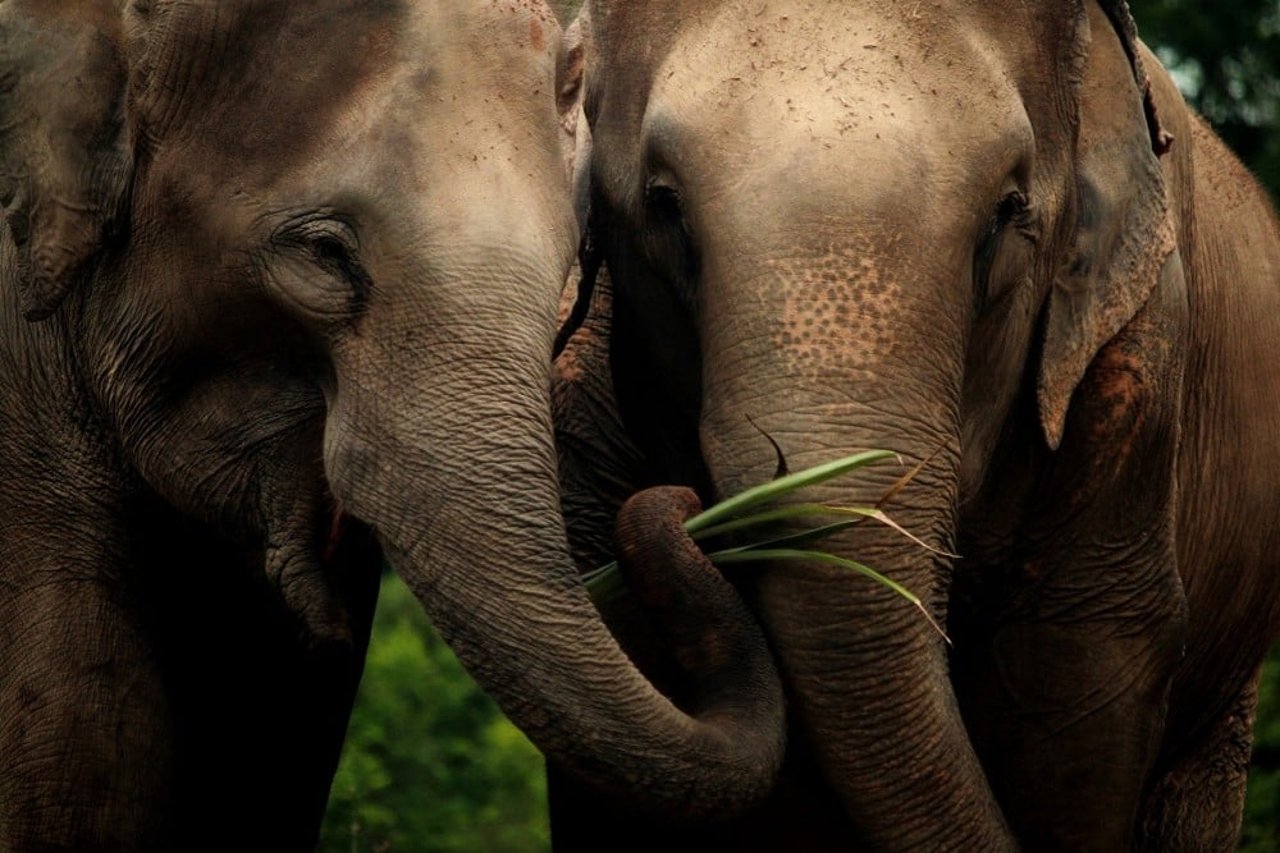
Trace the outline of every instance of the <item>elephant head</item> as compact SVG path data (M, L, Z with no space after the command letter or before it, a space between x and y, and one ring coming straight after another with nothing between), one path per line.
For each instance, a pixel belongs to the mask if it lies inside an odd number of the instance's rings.
M1154 112L1124 3L889 3L594 0L590 5L598 48L589 64L586 109L594 135L592 217L614 284L611 368L622 415L654 479L684 483L712 496L768 480L776 460L756 425L783 446L793 469L877 446L929 463L896 502L898 520L942 550L982 551L970 536L1012 536L1038 473L1053 469L1073 486L1055 536L1073 528L1096 483L1121 468L1126 453L1150 445L1167 462L1172 445L1180 363L1163 341L1179 315L1181 277L1157 151L1169 147ZM776 565L741 579L772 638L799 726L848 817L875 848L1008 848L1013 838L960 714L944 641L896 595L836 568ZM957 563L912 548L888 532L859 526L830 546L878 568L913 590L945 618ZM900 473L890 471L807 496L873 506ZM1167 473L1146 481L1133 515L1166 522L1172 486ZM1000 497L1008 526L971 532L971 509ZM1108 448L1088 479L1074 464L1085 446ZM1151 538L1169 556L1166 527ZM1151 760L1145 751L1116 762Z
M251 0L8 0L0 7L0 188L28 332L60 339L93 414L116 439L122 459L162 500L227 537L263 547L266 571L316 647L342 648L351 637L323 555L343 538L344 518L368 526L470 672L532 740L560 764L658 808L707 814L730 809L767 788L781 752L781 696L763 642L734 601L715 599L727 643L742 654L707 667L750 677L726 682L688 715L659 694L623 655L575 578L560 517L547 390L556 301L577 243L555 97L574 90L558 77L560 29L544 3L503 0L266 2ZM694 556L650 569L688 574L692 608L703 594L727 595Z

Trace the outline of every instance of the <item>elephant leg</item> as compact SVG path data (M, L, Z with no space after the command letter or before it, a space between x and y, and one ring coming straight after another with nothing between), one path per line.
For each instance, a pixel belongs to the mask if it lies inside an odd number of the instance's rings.
M78 565L5 560L0 585L0 623L7 633L0 645L0 849L18 851L39 849L110 850L156 849L166 833L161 816L167 813L171 730L166 693L132 599L118 577L103 577L98 563Z
M1180 656L1181 615L1172 594L1165 606L1153 601L1121 617L1106 611L1131 605L1132 587L1121 593L1087 585L1076 576L1057 594L1090 592L1083 600L1100 611L1086 614L1066 608L1049 616L1052 597L1035 597L1034 612L1001 622L980 642L974 634L957 635L953 674L968 727L997 797L1022 845L1035 850L1126 850L1132 843L1144 791L1164 733L1169 687Z
M1255 674L1218 719L1165 769L1157 775L1146 801L1138 849L1153 851L1230 851L1236 849L1242 819L1252 743L1252 732L1258 697L1258 674Z

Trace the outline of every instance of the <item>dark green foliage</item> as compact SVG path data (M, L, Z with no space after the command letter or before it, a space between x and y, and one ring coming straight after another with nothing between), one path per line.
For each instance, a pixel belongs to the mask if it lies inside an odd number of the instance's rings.
M388 575L383 582L367 664L322 831L321 851L543 851L549 847L542 757L471 681L448 648L431 629L417 601L398 579Z
M1280 51L1280 3L1275 0L1232 0L1223 3L1206 0L1134 0L1131 5L1142 36L1174 73L1178 83L1198 111L1211 121L1216 130L1272 191L1273 197L1280 199Z
M1280 650L1276 650L1264 670L1259 692L1259 709L1255 732L1254 752L1247 796L1245 822L1241 850L1251 853L1272 853L1280 850Z

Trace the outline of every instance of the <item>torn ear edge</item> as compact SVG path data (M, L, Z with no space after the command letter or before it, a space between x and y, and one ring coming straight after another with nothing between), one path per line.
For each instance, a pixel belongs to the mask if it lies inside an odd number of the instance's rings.
M1062 442L1072 399L1094 360L1149 302L1161 284L1182 272L1172 226L1166 215L1150 220L1140 211L1130 213L1120 227L1128 231L1110 256L1095 261L1102 269L1081 274L1066 270L1054 285L1048 308L1037 393L1041 423L1047 445L1056 451Z
M1102 9L1106 13L1118 35L1131 65L1135 81L1143 97L1143 105L1153 152L1157 157L1162 157L1170 151L1174 143L1174 136L1164 128L1160 121L1150 79L1143 64L1138 47L1138 35L1136 23L1126 0L1099 0Z
M578 107L581 97L581 92L584 81L586 60L586 43L581 20L575 20L564 33L557 72L557 110L563 121Z
M92 278L103 248L121 232L120 211L125 208L128 182L124 174L105 179L114 186L107 191L112 197L65 206L40 197L53 191L37 184L30 190L18 193L13 204L5 207L4 216L17 251L17 282L22 316L29 322L41 322L56 313L71 291L82 286ZM35 203L30 207L15 200L24 196L35 196Z

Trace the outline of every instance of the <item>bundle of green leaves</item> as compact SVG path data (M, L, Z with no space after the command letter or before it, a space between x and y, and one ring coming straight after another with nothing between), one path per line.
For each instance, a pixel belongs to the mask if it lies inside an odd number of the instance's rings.
M717 567L763 562L806 561L826 563L854 571L893 591L917 608L942 637L947 637L920 598L904 586L859 561L810 547L836 533L867 520L886 525L923 549L953 557L923 542L892 519L883 508L929 461L922 462L892 486L874 507L807 503L776 504L802 490L880 462L899 458L889 450L867 451L779 477L767 483L746 490L715 505L685 522L685 531L706 550L705 544L731 536L749 543L707 550L706 557ZM625 586L616 561L587 574L584 579L589 592L599 604L625 592ZM824 522L795 529L796 522L816 520ZM792 525L790 530L778 528Z

